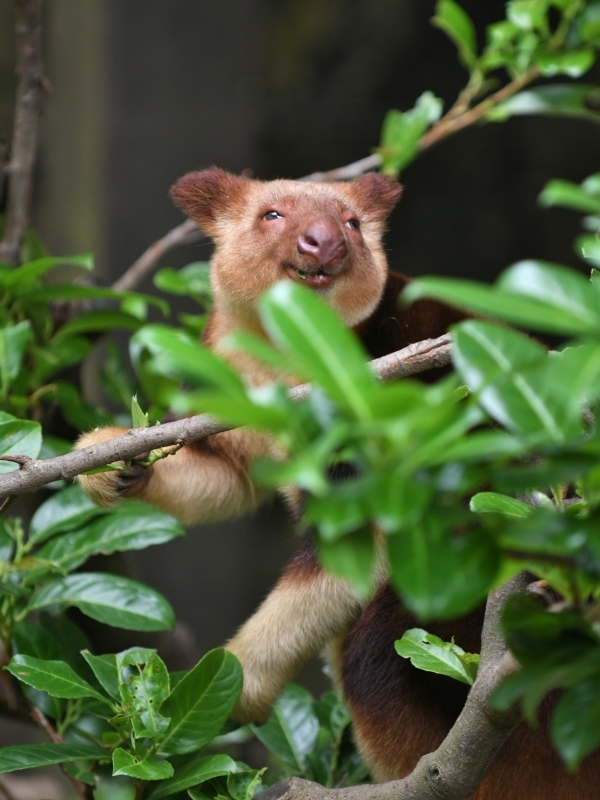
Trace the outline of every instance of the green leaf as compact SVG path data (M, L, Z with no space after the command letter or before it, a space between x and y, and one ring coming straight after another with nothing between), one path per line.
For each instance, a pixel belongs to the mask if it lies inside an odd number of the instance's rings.
M366 364L367 356L357 339L347 330L331 308L315 293L291 281L282 281L267 291L259 303L261 319L271 339L282 349L288 352L291 358L291 368L302 376L319 384L339 403L360 419L372 417L368 399L375 386L375 379Z
M515 518L528 518L534 513L534 509L529 505L519 500L505 495L492 492L482 492L473 496L470 502L470 506L471 510L479 514L486 513L496 513Z
M163 299L140 293L116 291L110 288L73 284L64 284L56 283L29 291L25 296L28 303L47 303L53 301L66 301L90 299L103 299L119 301L128 300L135 300L153 305L161 310L164 314L168 314L169 306Z
M453 643L447 643L435 636L422 629L412 629L405 632L401 639L395 642L396 653L405 658L409 658L416 668L433 673L444 675L469 685L473 684L476 674L476 667L479 659L471 654L465 654L463 650ZM464 662L460 659L466 655L472 657Z
M106 513L94 505L78 484L74 484L56 493L40 505L34 514L30 526L29 538L30 542L41 543L60 532L67 532L80 527L94 517Z
M84 333L95 333L116 330L114 329L137 330L143 325L138 318L124 312L115 310L92 310L84 313L72 319L60 328L51 340L52 344L70 337Z
M94 265L92 253L83 255L70 257L47 257L26 263L17 268L10 270L9 272L0 274L0 286L3 286L7 290L24 287L48 271L56 267L66 265L71 265L80 267L89 271L93 270Z
M459 616L470 610L486 596L498 572L499 558L496 547L483 530L468 530L459 534L452 532L452 518L442 512L430 512L424 520L410 529L388 537L387 541L392 581L405 603L420 619L441 619Z
M175 687L160 709L161 713L171 718L171 724L160 746L160 753L165 755L182 754L192 752L207 744L220 730L236 703L242 688L243 680L241 666L234 655L222 649L215 649L206 654L202 659Z
M82 760L101 759L106 758L107 754L99 748L84 745L62 744L40 744L36 745L20 745L0 748L0 774L13 771Z
M0 411L0 455L25 455L35 459L38 455L42 444L41 426L35 422L20 420L7 413ZM0 460L0 474L12 471L19 468L17 464Z
M78 675L68 664L62 661L46 660L24 655L15 655L5 668L21 681L39 690L43 690L54 697L71 699L85 697L92 697L104 702L108 702L104 696L98 692Z
M596 2L592 2L585 5L579 18L579 34L582 40L596 45L597 46L600 40L600 3Z
M535 29L545 30L547 24L546 15L548 4L547 0L511 0L507 5L507 16L510 21L519 28L527 31Z
M246 770L230 773L227 778L227 786L229 793L234 800L252 800L262 784L261 778L267 767L259 770Z
M32 337L31 324L29 320L25 320L15 325L0 328L0 390L6 393L11 383L17 376L21 368L26 346Z
M129 314L142 322L146 321L148 313L148 304L145 298L138 296L130 296L123 299L120 304L120 310L125 313Z
M131 402L131 406L132 422L133 428L146 428L149 424L149 414L143 412L137 400L137 395L133 395Z
M92 555L100 553L109 555L117 551L139 550L168 541L184 534L184 530L175 518L142 504L138 503L122 507L93 521L82 529L56 537L37 552L38 557L48 560L64 571L71 571L83 563Z
M179 270L164 268L158 271L154 277L154 285L163 291L173 294L191 296L198 302L204 305L211 302L212 292L210 282L210 262L194 262Z
M167 761L159 758L151 753L147 753L141 758L137 758L132 755L121 748L116 748L113 752L112 756L113 762L113 775L127 775L142 780L161 780L169 778L174 774L173 766Z
M213 755L198 758L177 769L173 777L161 783L149 793L149 800L159 800L164 797L168 797L205 781L237 771L236 761L225 755Z
M551 736L554 744L570 771L575 771L582 759L600 745L600 676L596 675L588 679L577 683L566 691L558 701L551 723Z
M258 739L279 759L297 769L304 769L306 762L306 756L314 749L319 730L319 722L313 708L312 695L303 687L289 683L274 705L272 714L266 724L260 727L250 726Z
M591 68L596 59L596 54L592 48L588 48L575 51L558 52L545 52L537 56L536 62L542 74L546 77L553 77L560 74L565 74L572 78L579 78Z
M540 203L545 206L561 206L588 213L600 214L600 199L595 192L587 191L582 187L570 182L562 180L552 180L546 185L539 198Z
M170 719L158 711L170 692L168 673L165 664L154 650L134 647L117 655L117 665L119 676L119 689L125 713L130 716L135 738L159 738L168 729Z
M432 20L433 24L443 30L452 40L458 48L460 60L467 69L473 69L477 56L477 44L475 27L467 14L462 7L452 0L437 0L435 15Z
M111 776L107 773L97 772L95 776L96 780L96 787L93 793L94 800L135 800L136 794L135 782L126 776Z
M442 101L430 92L424 92L417 100L414 108L404 112L396 110L390 110L386 115L383 122L381 134L381 142L377 152L381 155L382 161L381 170L386 174L395 175L415 158L418 151L419 141L428 128L440 118L443 107Z
M326 569L338 577L348 580L362 597L368 597L373 592L375 576L374 574L376 558L376 552L372 532L366 528L346 535L332 542L323 539L319 539L318 548L319 557Z
M550 85L537 87L523 91L496 106L486 113L485 120L503 122L510 116L525 115L557 115L582 117L597 121L600 116L597 112L590 109L587 104L589 100L598 89L594 84L552 84Z
M107 654L98 656L94 655L87 650L83 650L81 654L92 670L96 678L109 696L116 700L120 700L121 696L119 690L119 674L117 666L117 657L111 654Z
M14 626L12 646L14 655L24 655L47 660L60 660L63 656L61 652L60 643L41 625L21 621ZM64 708L64 702L30 686L21 687L31 703L53 719L60 719Z
M172 608L162 596L153 590L137 582L118 576L101 573L78 573L45 584L34 594L23 613L25 615L33 611L53 607L76 606L86 615L115 627L146 631L170 629L174 626L174 616Z

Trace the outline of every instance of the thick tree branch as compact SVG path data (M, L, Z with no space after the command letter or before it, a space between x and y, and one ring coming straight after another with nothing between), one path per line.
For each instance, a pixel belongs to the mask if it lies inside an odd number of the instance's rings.
M37 147L39 122L46 83L43 75L41 56L41 14L42 0L15 0L17 59L17 73L19 77L17 92L14 129L10 159L7 169L9 180L8 202L4 235L0 245L0 260L14 265L18 265L20 249L28 226L32 188L33 171Z
M45 460L35 460L20 456L11 456L7 458L20 464L20 470L0 476L0 498L20 495L33 491L50 482L61 479L71 479L83 472L117 461L127 461L144 452L174 444L187 444L232 428L217 422L207 415L198 415L189 418L148 428L130 430L126 435L61 456ZM430 369L448 365L451 360L451 338L448 333L441 337L413 344L400 351L370 362L373 372L384 381L405 377ZM310 390L310 385L304 384L289 391L293 399L303 399Z
M294 778L277 783L261 795L262 800L466 800L478 786L488 766L502 745L522 719L518 707L502 712L491 709L487 700L503 679L518 670L518 664L506 649L503 639L498 630L502 608L508 597L516 592L525 590L531 579L523 572L488 597L482 636L481 660L477 679L470 692L464 708L448 736L436 751L421 758L414 771L404 779L377 785L366 785L340 789L326 789L314 783Z

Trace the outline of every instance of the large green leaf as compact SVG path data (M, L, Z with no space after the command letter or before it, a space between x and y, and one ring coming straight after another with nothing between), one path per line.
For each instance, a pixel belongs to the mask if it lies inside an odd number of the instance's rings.
M374 573L376 553L372 532L365 528L346 535L332 542L322 539L319 542L318 550L320 559L326 568L335 575L351 582L360 595L367 598L373 591L375 577Z
M60 328L54 336L51 342L57 342L69 337L83 333L92 333L110 331L117 329L138 330L142 323L138 318L118 310L95 310L86 312L72 319Z
M366 364L367 356L357 339L346 329L330 307L315 293L291 281L283 281L270 288L260 301L260 312L262 321L270 337L277 345L290 354L292 370L298 369L299 375L319 384L339 403L360 419L369 418L372 414L369 404L369 398L375 385L375 379Z
M492 492L482 492L473 496L470 502L470 506L471 510L479 514L486 513L495 513L515 518L529 518L534 512L532 506L514 498L505 495Z
M562 180L552 180L546 185L539 198L540 203L545 206L560 206L587 213L600 214L600 199L595 192L588 191L582 186L577 185L571 182Z
M452 0L438 0L433 21L436 26L445 31L457 46L461 62L469 69L473 68L476 58L477 44L475 26L463 8Z
M600 115L588 107L587 103L590 97L598 88L592 84L553 84L537 87L520 92L487 112L486 119L493 121L505 121L509 116L524 115L557 115L581 117L597 121Z
M395 642L395 649L400 656L410 659L413 665L419 669L447 676L472 686L476 676L479 657L472 654L467 654L457 644L446 642L422 629L415 628L405 632L400 640Z
M33 458L37 458L42 444L41 426L37 423L18 419L7 413L0 411L0 455L24 455ZM0 474L12 471L19 468L17 464L0 460Z
M117 666L117 657L112 654L106 654L98 656L94 655L87 650L83 650L81 654L92 670L96 678L108 694L115 700L119 700L121 696L119 690L119 674Z
M227 775L231 772L235 772L238 768L235 761L226 755L212 755L197 758L177 769L174 776L162 782L149 793L149 800L159 800L164 797L168 797L198 784L216 777Z
M146 753L141 757L135 757L121 748L116 748L113 752L112 756L113 762L113 775L127 775L142 780L163 780L172 777L174 773L173 767L169 762L150 753Z
M80 267L89 271L93 269L93 258L91 254L84 254L84 255L69 257L47 257L38 259L24 264L5 273L0 273L0 286L2 286L7 290L19 289L26 286L39 277L48 271L56 267L66 265L71 265Z
M171 724L160 746L160 753L167 755L180 754L192 752L208 743L219 731L236 703L242 688L243 680L241 666L234 655L223 649L215 649L206 654L202 659L175 687L160 709L160 713L171 718Z
M272 714L267 723L260 727L252 726L252 729L261 742L278 758L296 769L303 769L306 763L306 757L314 749L319 731L319 721L314 711L312 696L305 688L294 684L288 684L274 705Z
M39 690L47 691L50 696L69 699L87 697L93 697L103 702L107 702L105 697L97 691L85 681L66 663L62 661L40 659L30 656L16 654L5 668L21 681Z
M184 529L173 517L141 504L135 504L135 508L127 504L117 511L95 520L82 529L56 537L39 550L38 557L48 560L64 571L71 571L83 563L92 555L99 553L108 555L116 551L141 550L147 547L165 542L184 534Z
M169 676L165 665L155 650L134 647L117 655L117 664L119 676L119 690L125 711L130 716L135 736L142 739L157 739L168 729L169 721L159 710L164 701L169 696Z
M78 528L92 518L106 512L94 505L78 484L76 483L53 495L37 508L30 523L29 538L31 542L41 543L45 541L56 533L69 531Z
M29 320L24 320L15 325L0 328L0 390L6 393L11 383L17 376L21 368L26 346L32 335L31 324Z
M83 760L102 759L107 757L107 753L99 748L84 745L64 744L40 744L36 745L20 745L0 748L0 773L18 770Z
M551 730L552 741L562 757L570 771L574 771L584 757L600 745L600 676L597 675L577 683L565 692L559 700L552 719Z
M452 534L447 514L430 512L420 524L415 524L412 528L389 537L387 541L392 581L406 604L420 619L439 619L456 617L469 611L484 598L493 583L499 569L499 557L496 547L483 530L470 530Z
M544 77L553 77L557 75L566 75L572 78L579 78L591 68L597 58L594 49L590 47L585 47L578 50L570 50L562 52L546 51L538 55L536 59L536 63Z
M153 590L135 581L115 575L100 573L78 573L45 584L34 594L23 613L54 607L64 608L70 606L78 607L84 614L115 627L146 631L170 629L174 626L174 614L172 608L162 596Z

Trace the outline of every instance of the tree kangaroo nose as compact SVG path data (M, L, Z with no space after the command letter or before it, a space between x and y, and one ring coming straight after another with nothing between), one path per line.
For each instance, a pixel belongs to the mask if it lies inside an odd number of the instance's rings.
M332 218L324 217L313 221L297 239L297 249L300 254L314 257L318 262L320 266L337 266L347 254L347 248L343 233L338 224Z

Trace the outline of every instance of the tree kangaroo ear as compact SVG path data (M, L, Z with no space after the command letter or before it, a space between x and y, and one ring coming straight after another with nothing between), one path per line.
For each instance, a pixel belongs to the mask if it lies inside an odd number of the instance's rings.
M170 194L176 205L210 235L213 231L218 218L235 210L236 206L243 208L246 191L250 183L249 179L243 178L214 167L202 171L190 172L178 180L170 189Z
M365 212L377 221L384 222L400 197L403 188L394 178L378 173L371 172L364 175L347 185L354 202Z

